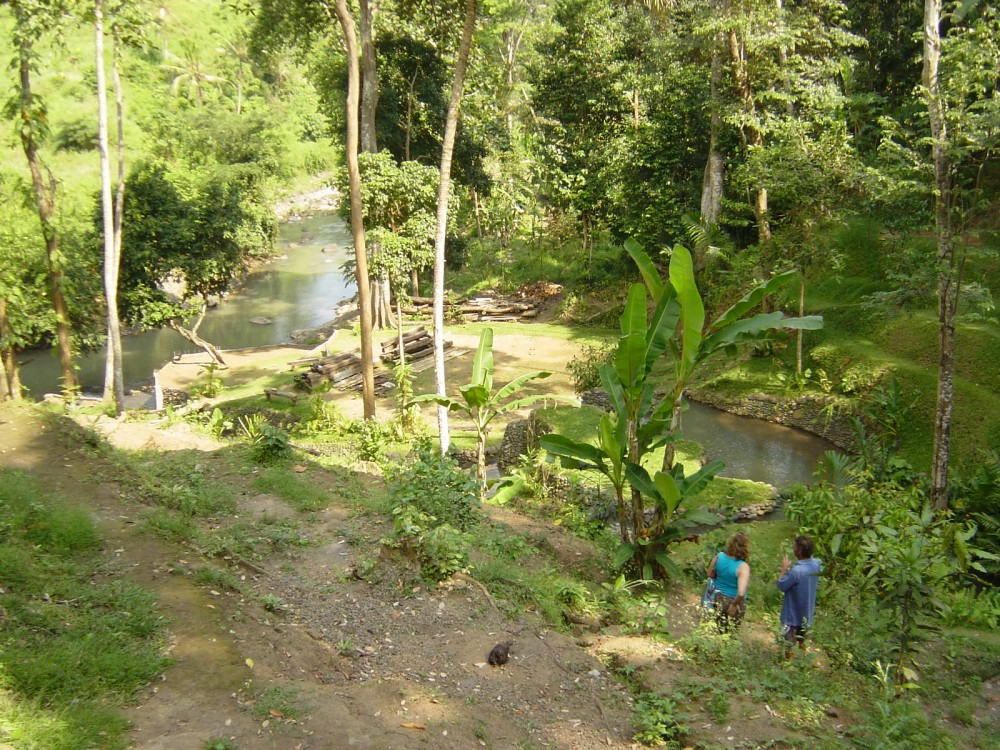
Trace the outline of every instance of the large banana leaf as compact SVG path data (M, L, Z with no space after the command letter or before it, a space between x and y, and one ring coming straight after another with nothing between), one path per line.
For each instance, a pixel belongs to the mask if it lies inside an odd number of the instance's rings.
M664 285L654 264L638 242L631 238L625 241L625 249L634 260L639 269L651 298L656 304L655 311L646 332L646 363L647 371L658 356L665 350L668 340L675 328L680 312L674 288L669 284Z
M644 467L634 463L629 463L625 469L625 475L631 486L644 495L654 500L660 508L665 518L669 518L677 508L682 498L680 489L672 476L658 471L654 478L650 476Z
M485 328L481 334L479 343L473 361L471 385L484 385L487 391L492 390L492 373L494 368L492 351L493 339L493 329Z
M601 451L610 463L614 481L617 487L621 485L622 465L626 449L626 424L624 419L615 423L610 416L606 414L601 417L598 432L599 442Z
M468 406L467 404L448 397L443 397L436 394L422 394L414 397L407 401L406 407L414 404L432 402L447 408L450 411L468 411Z
M670 282L676 293L680 308L681 339L682 343L678 372L680 378L685 379L694 368L701 345L705 318L704 306L695 281L692 258L689 251L682 246L678 245L673 248L669 268Z
M622 384L617 377L617 372L615 366L609 363L606 363L599 368L598 373L605 391L609 395L609 400L616 414L623 415L626 409L625 401Z
M689 477L682 478L682 494L686 497L697 494L703 490L719 472L725 468L725 463L718 460L714 460L707 463L703 466L694 474Z
M535 371L537 372L528 373L518 376L499 389L492 399L495 402L501 401L515 392L526 383L532 380L539 379L543 379L548 377L552 374L547 371Z
M796 277L797 272L790 271L775 276L753 289L710 324L709 332L719 330L738 320L755 307L767 296L772 294Z
M655 300L659 298L663 290L663 285L658 271L653 263L640 244L630 237L624 244L625 250L633 259L639 269L651 297Z
M615 355L615 371L625 392L629 394L630 401L637 396L636 390L643 380L645 375L646 335L647 328L645 291L641 285L636 284L630 287L625 309L621 319L622 334Z
M460 387L459 390L468 406L474 408L480 408L487 404L490 400L490 393L486 386L482 384L467 384Z
M606 475L610 476L608 467L605 461L607 456L601 449L588 443L577 442L563 435L557 434L550 434L539 437L539 445L549 453L563 460L563 465L573 468L584 468L595 469Z
M657 303L646 334L646 349L645 366L648 373L656 359L667 349L671 337L675 331L681 310L675 291L671 285L666 285L659 298L655 298Z
M717 327L704 341L698 360L704 359L719 349L731 345L760 339L762 334L772 330L783 328L813 330L823 328L823 316L809 316L790 318L785 318L779 310L771 313L760 313L750 318L741 319L721 328Z

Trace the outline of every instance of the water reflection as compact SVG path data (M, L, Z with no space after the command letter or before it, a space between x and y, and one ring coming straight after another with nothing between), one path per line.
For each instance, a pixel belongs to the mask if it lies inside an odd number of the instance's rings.
M832 445L823 440L801 430L730 414L704 405L692 403L682 419L682 433L684 438L696 441L704 446L708 460L718 459L725 461L726 467L720 475L768 482L779 487L793 483L810 481L818 460L824 451L833 449Z
M354 293L354 284L342 278L341 266L352 251L351 239L343 222L334 215L327 214L280 226L277 251L284 256L253 272L239 288L208 313L199 331L200 336L223 349L263 346L288 341L292 330L317 326L332 319L337 303ZM176 354L198 350L171 329L161 329L123 338L123 370L125 383L135 383L149 378L153 370L161 366ZM34 351L23 354L22 380L34 398L59 389L59 365L54 352ZM79 382L85 391L98 391L102 388L104 372L104 351L100 350L77 358ZM257 325L248 321L256 316L272 319L271 325Z

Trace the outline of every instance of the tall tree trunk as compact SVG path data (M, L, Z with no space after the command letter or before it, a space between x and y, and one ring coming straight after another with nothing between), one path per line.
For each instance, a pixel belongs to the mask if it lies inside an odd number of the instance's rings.
M735 30L731 29L728 33L728 50L735 86L741 101L745 117L744 123L741 128L748 147L762 147L764 143L763 135L756 123L756 109L744 49ZM770 241L772 237L768 216L768 198L767 189L759 184L756 188L754 203L754 213L758 226L759 242L763 244Z
M481 211L478 191L474 185L469 188L470 190L473 207L473 211L477 235L478 238L483 238L483 233L481 219Z
M21 390L15 348L10 344L0 348L0 389L0 401L11 399L16 400L21 400ZM7 302L6 298L0 298L0 340L10 340L11 331L7 309Z
M373 9L369 0L359 0L360 63L361 67L360 91L359 132L360 151L367 153L376 153L378 149L376 133L376 116L378 93L376 58L372 29ZM390 284L388 277L383 274L377 279L370 282L372 301L372 321L373 329L382 329L394 327L395 323L391 302ZM371 242L369 248L369 256L373 259L378 256L380 249L377 243Z
M121 62L121 40L117 19L114 19L112 25L113 51L112 79L116 106L116 129L117 179L114 210L114 256L115 288L118 288L122 243L122 231L126 182L125 167L124 116L123 89L120 76ZM113 348L113 364L116 378L124 387L123 374L123 360L120 325L113 331L111 341Z
M410 150L412 125L415 96L415 82L418 76L420 70L419 65L409 83L406 105L406 111L404 123L404 161L411 161Z
M374 366L372 344L372 312L362 208L360 171L358 166L360 73L358 59L355 26L345 0L335 0L334 9L344 34L348 68L348 89L346 99L346 131L345 158L348 174L351 230L355 253L355 272L358 289L358 302L361 332L362 388L365 419L375 419Z
M33 196L45 242L47 282L55 316L57 345L63 390L70 393L76 389L76 380L74 367L68 307L62 290L64 271L59 251L58 233L54 223L57 183L50 170L43 166L39 156L34 123L37 117L34 107L30 76L32 52L28 40L22 40L19 49L19 69L20 83L19 100L20 138L32 178Z
M461 41L456 59L454 76L448 108L442 150L437 205L437 223L435 240L433 315L435 362L435 378L438 395L446 397L446 388L444 364L443 316L445 253L451 164L456 136L465 75L476 21L476 0L466 0L464 21ZM450 443L448 425L447 408L438 406L439 441L441 454L446 454Z
M931 498L934 509L948 508L948 475L950 444L950 431L954 398L954 348L955 328L954 319L958 301L959 281L955 259L950 207L952 190L947 151L947 133L944 108L939 87L938 73L941 44L940 32L941 0L925 0L924 7L922 81L927 102L932 142L932 157L935 179L935 219L937 238L939 345L938 377L931 475Z
M722 71L722 65L720 51L723 41L721 34L716 40L711 62L709 107L710 113L709 145L704 175L701 202L701 221L704 226L718 224L723 193L724 163L718 147L718 140L721 124L719 93Z
M376 114L378 95L378 86L375 49L373 41L373 9L369 0L359 0L359 23L361 55L360 130L360 146L362 151L369 153L377 153L376 124Z
M94 0L95 71L96 75L98 130L98 145L100 165L102 221L104 258L103 276L106 308L108 340L106 350L106 363L110 364L111 376L110 381L105 379L104 399L113 404L116 417L124 412L124 399L121 369L116 368L113 340L120 335L117 295L117 269L115 253L114 215L109 158L109 141L108 137L103 34L103 9L101 0Z

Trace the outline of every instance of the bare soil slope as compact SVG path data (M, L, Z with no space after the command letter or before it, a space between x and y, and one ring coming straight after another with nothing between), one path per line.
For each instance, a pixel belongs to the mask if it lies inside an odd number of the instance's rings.
M191 550L165 544L143 531L140 521L149 508L115 481L114 469L71 428L46 421L30 408L4 408L0 413L3 442L0 465L31 473L43 487L91 509L105 537L110 576L125 576L155 591L170 625L174 664L131 711L136 749L197 750L211 737L232 737L239 748L422 748L630 747L629 698L598 661L570 637L551 630L529 613L522 620L508 621L475 583L461 580L432 590L406 584L405 570L370 583L351 577L359 556L373 551L358 543L358 525L336 501L305 527L316 544L297 555L269 561L240 573L259 596L272 593L286 608L277 614L238 594L196 587L189 573L201 562ZM253 697L271 685L294 691L297 719L280 711L257 718L251 712ZM122 422L112 434L122 440L135 427L132 443L138 447L180 448L179 434L152 444L147 425ZM298 515L275 499L247 492L237 514ZM211 472L227 473L226 462L197 436L184 447ZM494 643L514 639L510 663L498 669L485 664Z

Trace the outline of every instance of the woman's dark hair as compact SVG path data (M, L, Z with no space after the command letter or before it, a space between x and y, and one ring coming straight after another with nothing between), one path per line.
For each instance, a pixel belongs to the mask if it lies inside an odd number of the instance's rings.
M744 532L737 532L728 542L725 549L726 554L731 558L743 561L747 561L749 556L749 538Z
M793 545L793 549L798 557L805 559L812 557L814 546L813 540L807 536L799 536L795 538Z

